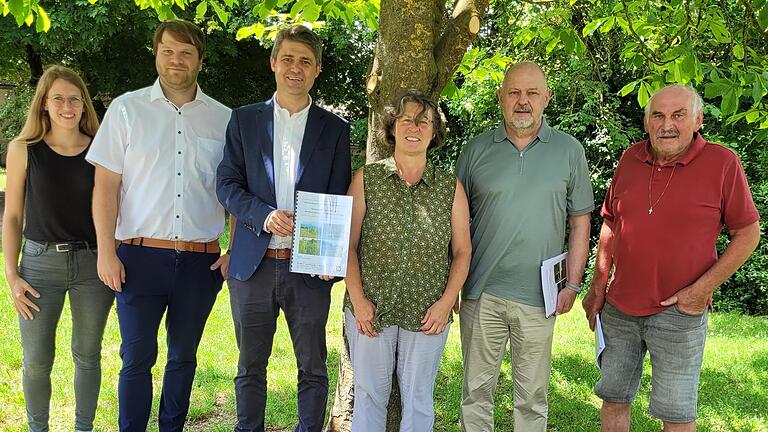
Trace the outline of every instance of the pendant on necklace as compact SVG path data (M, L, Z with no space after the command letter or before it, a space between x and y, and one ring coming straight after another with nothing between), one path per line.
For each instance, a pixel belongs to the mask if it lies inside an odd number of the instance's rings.
M652 214L653 210L652 208L649 208L648 213L649 215Z

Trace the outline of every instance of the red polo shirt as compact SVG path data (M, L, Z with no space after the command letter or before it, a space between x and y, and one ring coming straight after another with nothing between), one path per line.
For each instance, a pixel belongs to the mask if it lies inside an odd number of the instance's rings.
M716 240L724 225L731 229L743 228L759 220L759 215L753 201L744 172L737 155L723 146L706 141L696 132L691 148L674 164L662 168L653 165L648 141L640 141L625 151L620 160L601 210L602 215L607 223L612 224L614 236L613 277L607 295L607 302L626 314L639 317L654 314L666 309L659 303L694 282L717 261ZM654 212L648 214L652 203Z

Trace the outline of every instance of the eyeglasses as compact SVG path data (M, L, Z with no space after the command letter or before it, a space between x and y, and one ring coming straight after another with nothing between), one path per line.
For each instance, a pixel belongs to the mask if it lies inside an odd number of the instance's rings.
M84 102L83 98L77 96L73 96L65 97L61 95L55 95L47 99L56 107L59 108L64 106L68 102L72 108L80 108L83 106Z
M413 118L401 117L396 120L402 125L402 126L408 128L414 125L421 129L424 129L428 127L433 124L433 121L425 118L420 119L418 122L415 122Z

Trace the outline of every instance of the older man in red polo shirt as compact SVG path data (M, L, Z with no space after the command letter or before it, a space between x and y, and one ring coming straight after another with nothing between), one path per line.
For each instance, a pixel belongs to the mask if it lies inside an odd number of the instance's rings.
M620 160L601 210L604 221L601 229L594 278L583 302L590 328L594 329L596 314L600 314L606 346L600 358L601 376L594 392L603 400L601 415L602 432L629 431L631 405L639 386L646 350L651 354L652 384L649 413L663 421L665 431L695 431L698 385L707 327L707 305L715 289L736 271L756 248L760 238L759 217L737 154L723 146L705 141L698 131L703 122L702 99L692 87L671 85L654 93L645 111L644 125L650 139L637 143L625 151ZM716 241L724 225L728 227L731 241L721 256L717 256ZM613 278L608 288L608 280L613 268Z

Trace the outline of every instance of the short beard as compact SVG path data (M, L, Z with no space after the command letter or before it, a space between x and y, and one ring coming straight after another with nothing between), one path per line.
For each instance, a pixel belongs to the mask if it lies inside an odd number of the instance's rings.
M511 128L515 130L526 130L532 128L536 121L532 118L528 119L513 119L508 123Z

